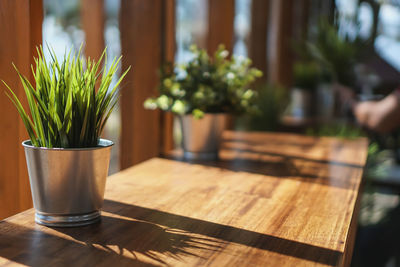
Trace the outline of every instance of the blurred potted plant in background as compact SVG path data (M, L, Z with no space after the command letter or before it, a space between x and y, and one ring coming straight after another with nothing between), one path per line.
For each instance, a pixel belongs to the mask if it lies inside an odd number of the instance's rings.
M300 118L306 118L315 115L315 103L316 91L320 78L320 67L316 62L312 61L299 61L294 63L293 70L294 81L292 90L291 91L291 103L289 107L290 111L289 111L292 116Z
M287 88L280 86L272 84L264 84L256 87L258 95L256 103L260 112L245 115L237 119L235 125L235 129L240 130L263 131L278 131L280 126L281 117L288 103L288 92Z
M336 105L339 103L334 103L334 97L333 92L336 87L345 86L351 88L355 93L357 86L357 65L359 65L368 45L369 40L362 40L356 33L353 39L347 34L339 34L338 25L329 23L326 19L321 19L318 25L314 38L305 44L307 52L311 58L320 64L323 76L320 85L320 93L325 94L325 98L318 102L323 103L322 110L330 105L332 110L336 106L336 115L340 115L345 107ZM328 114L334 111L324 111ZM328 100L327 95L332 99Z
M321 19L318 25L314 39L306 43L307 50L311 57L319 63L326 73L329 73L332 81L354 88L356 79L355 68L357 61L362 53L363 41L357 38L351 39L348 35L340 36L337 25L330 24L327 20Z
M349 87L355 90L357 79L356 67L362 56L368 41L364 41L357 37L351 39L348 34L339 34L338 25L329 23L327 19L322 18L315 29L311 31L310 37L295 46L295 51L300 60L294 66L294 87L306 87L313 88L315 102L314 100L310 110L294 108L293 113L300 117L312 114L325 120L332 119L335 114L338 115L343 112L343 107L338 106L334 93L338 87L343 86ZM299 93L294 90L291 106L301 106L301 103L308 102L309 96L302 97ZM293 103L293 99L297 99L297 103ZM304 114L300 111L305 110ZM304 96L308 93L302 93Z
M190 159L215 159L218 155L218 148L222 132L226 127L228 114L238 115L257 112L257 93L248 87L258 77L262 76L262 72L254 68L250 68L251 60L246 58L228 58L229 53L221 44L212 59L204 49L199 49L193 45L191 51L194 57L188 62L179 66L175 65L163 69L159 89L160 95L156 98L150 98L145 101L144 106L149 109L159 108L165 111L170 111L179 116L183 138L184 157Z
M122 74L115 86L110 90L111 81L117 71L120 58L113 61L108 71L104 62L104 67L100 66L103 58L107 58L105 50L98 62L81 59L81 53L64 55L63 61L59 62L53 51L49 48L51 59L47 64L42 48L40 48L32 71L35 82L34 86L15 67L24 89L29 107L29 115L11 88L3 81L8 89L7 94L16 107L28 132L30 139L21 143L24 146L35 212L35 222L50 226L77 226L90 224L100 220L100 210L102 206L111 148L114 142L100 138L103 129L119 98L118 87L128 70Z

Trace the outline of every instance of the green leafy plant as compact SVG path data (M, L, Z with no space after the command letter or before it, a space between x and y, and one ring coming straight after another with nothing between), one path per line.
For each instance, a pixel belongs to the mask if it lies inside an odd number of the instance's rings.
M38 55L35 59L35 68L31 67L35 83L34 87L26 77L22 75L14 65L24 89L29 107L29 115L12 89L3 81L8 89L8 96L17 109L29 135L32 145L37 147L58 148L71 148L94 147L98 145L98 141L106 123L119 98L118 87L124 77L129 70L129 68L123 73L113 88L109 90L113 76L116 74L121 57L114 60L107 72L106 67L106 49L97 62L88 59L82 59L80 51L76 54L68 52L60 64L54 52L49 48L51 59L47 64L42 47L37 49ZM104 67L100 66L105 57Z
M279 130L280 118L289 101L288 92L287 88L280 86L272 84L261 84L257 89L258 97L256 102L259 108L259 112L255 114L249 114L240 118L235 121L235 127L237 130L254 131L275 131Z
M348 123L338 122L336 123L332 123L324 124L320 125L318 129L310 128L306 129L306 134L312 136L317 136L334 137L351 139L355 139L361 137L365 137L366 135L364 131L363 133L363 130L356 126Z
M295 86L302 89L312 91L316 90L318 84L320 80L321 74L320 68L318 64L317 63L312 61L310 62L305 62L299 61L295 63L294 64L293 68L294 82L294 86Z
M327 20L322 19L318 25L314 40L307 42L306 47L308 52L313 59L320 63L327 79L349 86L354 86L355 78L355 64L362 54L366 43L358 38L352 39L348 36L341 36L338 30L338 26L330 24Z
M257 96L256 92L248 87L258 77L262 76L262 72L255 68L250 68L251 60L246 58L241 59L236 57L228 58L228 52L221 44L211 59L205 50L199 49L192 44L191 51L194 56L189 62L178 67L174 66L167 67L162 70L159 89L160 95L156 98L150 98L145 101L144 106L149 109L154 109L159 108L165 111L171 111L179 115L192 114L197 118L201 118L206 113L231 113L239 115L245 113L252 113L257 112L256 100Z

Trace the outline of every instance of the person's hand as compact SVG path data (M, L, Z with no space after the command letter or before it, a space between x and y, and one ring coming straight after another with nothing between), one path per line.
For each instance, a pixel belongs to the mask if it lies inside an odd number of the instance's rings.
M373 113L376 107L376 101L366 101L364 102L360 102L354 105L353 112L356 119L359 124L365 127L368 127L368 124L372 111Z
M354 104L353 108L354 114L358 122L363 126L380 133L387 133L391 131L400 126L400 99L397 93L392 93L380 101L371 101L359 102Z

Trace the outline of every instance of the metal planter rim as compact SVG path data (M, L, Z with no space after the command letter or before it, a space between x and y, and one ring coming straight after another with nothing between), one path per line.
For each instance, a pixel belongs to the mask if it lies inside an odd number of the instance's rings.
M80 148L55 148L39 147L33 146L30 139L23 141L22 144L25 147L32 149L46 150L63 151L83 151L94 150L102 148L109 147L114 145L114 142L111 141L107 139L99 139L99 143L98 146L94 147Z

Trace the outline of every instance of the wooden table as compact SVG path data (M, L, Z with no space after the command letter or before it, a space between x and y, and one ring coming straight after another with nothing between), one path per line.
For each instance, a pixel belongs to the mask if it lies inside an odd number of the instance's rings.
M301 266L348 265L351 256L356 227L361 178L367 154L367 139L348 140L331 138L318 138L287 134L243 133L225 132L220 162L186 162L162 158L154 158L110 177L108 181L101 223L80 228L48 228L34 223L34 211L31 209L0 222L0 264L22 264L34 266L136 266Z

